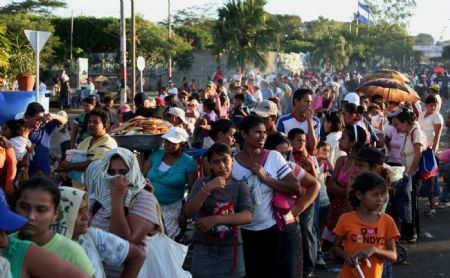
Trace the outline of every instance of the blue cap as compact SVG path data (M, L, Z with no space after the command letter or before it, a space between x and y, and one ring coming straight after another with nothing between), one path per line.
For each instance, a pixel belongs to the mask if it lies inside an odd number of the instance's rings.
M15 231L23 227L28 221L28 219L21 216L13 212L8 208L8 204L7 204L5 195L2 189L0 187L0 230L7 231L5 232L10 232Z

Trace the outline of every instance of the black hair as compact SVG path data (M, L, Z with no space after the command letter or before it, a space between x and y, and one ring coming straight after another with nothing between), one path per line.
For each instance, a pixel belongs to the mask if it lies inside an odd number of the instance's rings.
M207 161L210 162L214 154L221 155L221 156L226 155L230 155L228 156L232 157L232 153L231 148L227 145L223 143L216 143L212 145L206 153Z
M24 114L25 117L33 117L38 114L41 113L45 113L45 109L44 108L40 103L36 102L33 102L28 105Z
M311 89L303 89L303 88L295 91L293 95L293 104L295 104L295 100L301 100L307 95L313 95L313 93Z
M106 104L107 104L113 100L114 99L110 96L105 96L103 99L103 103Z
M325 146L329 146L329 144L327 142L323 141L319 141L316 147L316 149L320 149L320 148Z
M233 123L230 121L226 119L221 119L217 121L211 123L212 128L209 134L210 136L214 141L217 140L218 136L220 132L224 133L228 132L232 127L233 129Z
M85 98L84 98L82 102L85 103L87 103L95 106L97 105L96 100L94 96L89 96Z
M207 98L209 99L207 99L203 102L203 106L207 108L208 110L213 111L214 111L215 106L216 106L215 102L211 99Z
M357 116L361 116L364 112L364 107L360 105L361 106L357 106L357 105L353 103L347 103L349 102L345 103L343 107L346 112L353 114L353 113L359 115Z
M22 136L24 131L25 131L25 121L22 119L17 120L13 119L5 122L5 124L11 131L11 138L15 137Z
M221 94L219 99L220 101L220 105L224 105L227 100L226 96L223 94Z
M438 104L438 100L435 95L428 95L426 99L425 100L425 104Z
M59 203L61 198L60 191L56 183L53 182L50 178L43 176L37 176L32 178L22 183L15 193L13 207L16 208L17 201L19 200L25 190L32 190L39 189L43 191L48 192L51 196L52 202L55 209L58 209Z
M359 150L363 147L364 147L366 143L367 137L366 131L361 126L357 125L346 125L344 129L347 133L351 142L355 142L354 149ZM356 137L355 135L355 131L357 132Z
M288 139L280 133L276 133L268 136L267 136L264 148L270 150L275 150L277 146L284 143L289 145L290 143Z
M413 125L416 120L416 118L415 113L411 110L404 108L403 107L403 111L398 114L396 118L397 118L399 122L403 123L406 122L410 125Z
M241 120L239 127L240 132L242 132L249 133L250 129L251 129L260 125L264 125L265 127L265 122L261 117L254 115L250 115Z
M372 103L375 102L379 101L383 101L383 96L379 95L380 94L376 94L372 96L370 100Z
M331 128L330 132L336 132L342 130L343 126L343 122L342 118L339 113L340 112L332 111L331 112L325 113L325 120L331 123Z
M88 119L92 116L99 116L101 119L103 125L106 130L107 128L108 130L110 121L109 116L103 109L100 109L96 108L89 112L89 116Z
M356 193L359 192L363 194L369 191L373 190L377 188L381 188L387 192L388 192L388 187L385 179L378 174L373 172L366 172L357 176L351 187L348 198L350 203L353 207L358 207L360 204L360 200L357 198Z
M293 140L297 135L306 135L305 131L302 129L298 128L295 128L291 129L288 133L288 138L289 140Z
M243 101L244 101L245 98L243 94L241 93L239 93L235 95L234 98L235 99L239 99Z

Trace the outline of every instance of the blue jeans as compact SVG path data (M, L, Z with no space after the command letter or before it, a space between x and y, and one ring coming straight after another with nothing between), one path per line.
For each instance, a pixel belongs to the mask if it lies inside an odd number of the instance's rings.
M326 219L330 205L324 206L320 207L320 199L318 195L314 203L315 208L314 211L314 228L316 232L317 238L317 258L323 258L323 253L321 250L321 236L320 221L321 217Z
M314 270L317 259L317 235L314 226L314 213L315 203L312 203L300 216L300 221L303 243L303 254L304 256L303 261L304 273L314 272Z

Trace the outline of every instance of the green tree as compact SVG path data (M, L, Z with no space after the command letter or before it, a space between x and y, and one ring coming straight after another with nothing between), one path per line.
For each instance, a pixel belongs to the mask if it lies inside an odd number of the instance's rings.
M419 33L415 38L415 43L419 45L431 45L435 42L434 41L433 37L429 34L423 33Z
M228 54L228 66L238 66L241 70L251 63L258 67L263 68L267 67L267 59L264 53L272 48L276 43L277 29L279 25L275 17L264 12L264 7L267 1L263 0L230 0L224 4L224 6L218 9L218 19L214 28L213 34L214 40L214 51L217 56L224 54Z
M409 21L417 4L415 0L365 0L371 9L372 13L375 17L376 21L384 21L393 24L399 24L405 26Z
M450 62L450 45L448 45L443 48L442 58L443 58L445 62Z
M51 14L51 11L57 8L65 8L67 5L64 0L25 0L20 2L14 1L10 1L10 3L0 8L0 13L5 14L30 14L30 13L43 15L47 16Z

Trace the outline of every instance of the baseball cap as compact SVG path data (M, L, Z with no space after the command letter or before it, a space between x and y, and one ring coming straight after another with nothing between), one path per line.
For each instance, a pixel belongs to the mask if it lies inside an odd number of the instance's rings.
M169 93L167 94L176 95L178 94L178 89L174 87L169 89L168 90L167 92Z
M170 114L180 118L183 123L187 124L187 122L185 116L185 111L177 107L171 107L166 113L166 114Z
M125 113L131 111L131 109L129 105L127 104L121 104L119 107L120 114L121 113Z
M214 87L215 85L213 81L209 81L207 84L208 87Z
M134 101L135 105L139 105L145 103L143 102L146 102L144 101L149 99L147 95L145 93L141 92L141 93L136 94L134 98Z
M431 89L437 92L441 91L440 90L440 86L437 84L433 84L431 87Z
M348 103L352 103L358 106L360 105L360 99L359 95L353 92L350 92L346 94L344 98L344 101L347 101Z
M262 102L258 103L253 112L257 115L263 118L267 118L267 117L275 115L276 117L278 114L278 108L276 104L272 101L268 100L263 100Z
M182 142L187 142L188 138L188 135L186 131L182 128L177 127L173 127L169 129L167 133L161 136L163 138L175 144L184 143Z
M28 221L28 219L21 216L15 213L10 210L6 201L6 197L4 192L0 187L0 230L7 231L5 232L10 232L15 231L23 227Z

